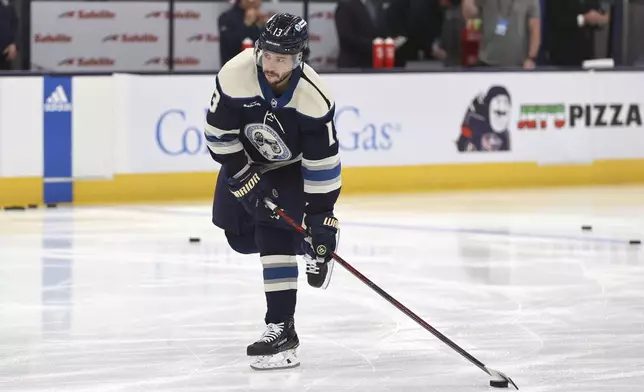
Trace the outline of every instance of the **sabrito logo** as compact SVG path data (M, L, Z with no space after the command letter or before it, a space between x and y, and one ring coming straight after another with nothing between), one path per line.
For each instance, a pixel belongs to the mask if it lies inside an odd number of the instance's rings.
M642 127L642 121L641 110L639 104L588 104L584 105L576 104L571 105L561 104L531 104L521 105L519 120L517 126L519 130L542 130L561 129L565 127L574 128L578 127L595 128L618 127Z

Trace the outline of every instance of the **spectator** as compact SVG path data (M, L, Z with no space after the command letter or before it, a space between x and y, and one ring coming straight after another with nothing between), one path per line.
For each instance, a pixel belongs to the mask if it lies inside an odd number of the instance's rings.
M387 16L386 35L395 38L396 50L396 67L404 67L408 61L424 60L432 54L432 44L439 35L442 22L442 10L439 5L439 0L394 0L389 2L387 10Z
M429 24L428 13L423 13L427 10L424 6L428 0L387 0L381 2L382 13L384 19L377 34L382 37L390 37L394 39L395 51L395 67L405 67L407 61L418 60L418 51L430 46L424 44L427 40L424 35L425 31L424 27Z
M222 66L233 57L241 52L242 44L245 38L249 38L254 42L259 38L260 32L263 22L260 12L261 0L236 0L232 8L220 15L218 21L220 40L220 58Z
M541 13L539 0L463 0L462 7L464 19L469 19L480 17L482 24L482 39L479 54L479 65L486 66L522 66L526 69L534 69L536 65L536 60L541 42ZM563 2L570 0L559 0Z
M340 49L338 61L338 68L369 68L373 67L372 54L372 48L373 40L377 37L391 37L395 39L396 55L396 66L403 66L406 56L406 52L400 50L407 41L406 36L410 0L339 0L335 12L335 20Z
M17 38L18 21L15 10L9 0L0 0L0 70L11 70L13 61L17 58L16 36Z
M440 0L440 6L444 8L443 22L440 36L434 42L432 49L432 54L435 59L442 61L445 66L454 66L461 65L462 37L462 32L466 25L461 8L459 0Z
M581 66L583 62L594 58L595 33L598 28L605 26L609 23L609 15L601 8L599 0L546 0L545 26L548 38L545 48L550 64L560 66Z
M378 28L379 20L382 16L376 2L372 0L339 0L335 12L335 21L339 45L338 68L371 68L373 64L372 59L372 47L373 39L378 36Z

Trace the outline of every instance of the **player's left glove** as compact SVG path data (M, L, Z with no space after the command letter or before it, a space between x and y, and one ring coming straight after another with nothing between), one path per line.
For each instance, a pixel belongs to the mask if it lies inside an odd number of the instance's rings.
M231 193L241 202L248 213L256 220L262 220L269 219L272 215L272 213L265 204L263 200L269 195L264 189L262 179L260 173L251 168L238 178L228 178L227 180Z
M305 223L311 235L312 249L318 259L323 259L326 263L330 260L337 247L337 240L336 236L339 226L339 221L330 213L325 214L307 215L305 218Z

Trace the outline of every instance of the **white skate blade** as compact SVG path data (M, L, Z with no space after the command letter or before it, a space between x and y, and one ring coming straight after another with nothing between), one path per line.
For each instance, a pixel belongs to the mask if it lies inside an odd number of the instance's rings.
M251 359L250 367L255 370L267 370L286 369L296 367L301 364L297 355L297 349L292 349L290 350L286 350L275 355L255 356L250 357Z

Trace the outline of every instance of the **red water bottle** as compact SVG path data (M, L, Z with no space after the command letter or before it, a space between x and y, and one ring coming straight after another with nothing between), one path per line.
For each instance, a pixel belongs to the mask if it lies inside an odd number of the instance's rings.
M394 68L395 62L395 45L394 41L390 36L384 42L384 57L385 55L384 64L385 68L390 68L388 69Z
M461 64L464 66L472 66L478 62L479 49L482 36L480 29L480 20L468 20L466 25L461 32L461 44L462 48L461 53Z
M384 44L384 40L379 37L373 40L373 68L378 69L383 68L384 64L385 53Z
M242 43L242 51L243 51L249 48L253 48L254 46L254 45L253 41L249 38L245 38Z

